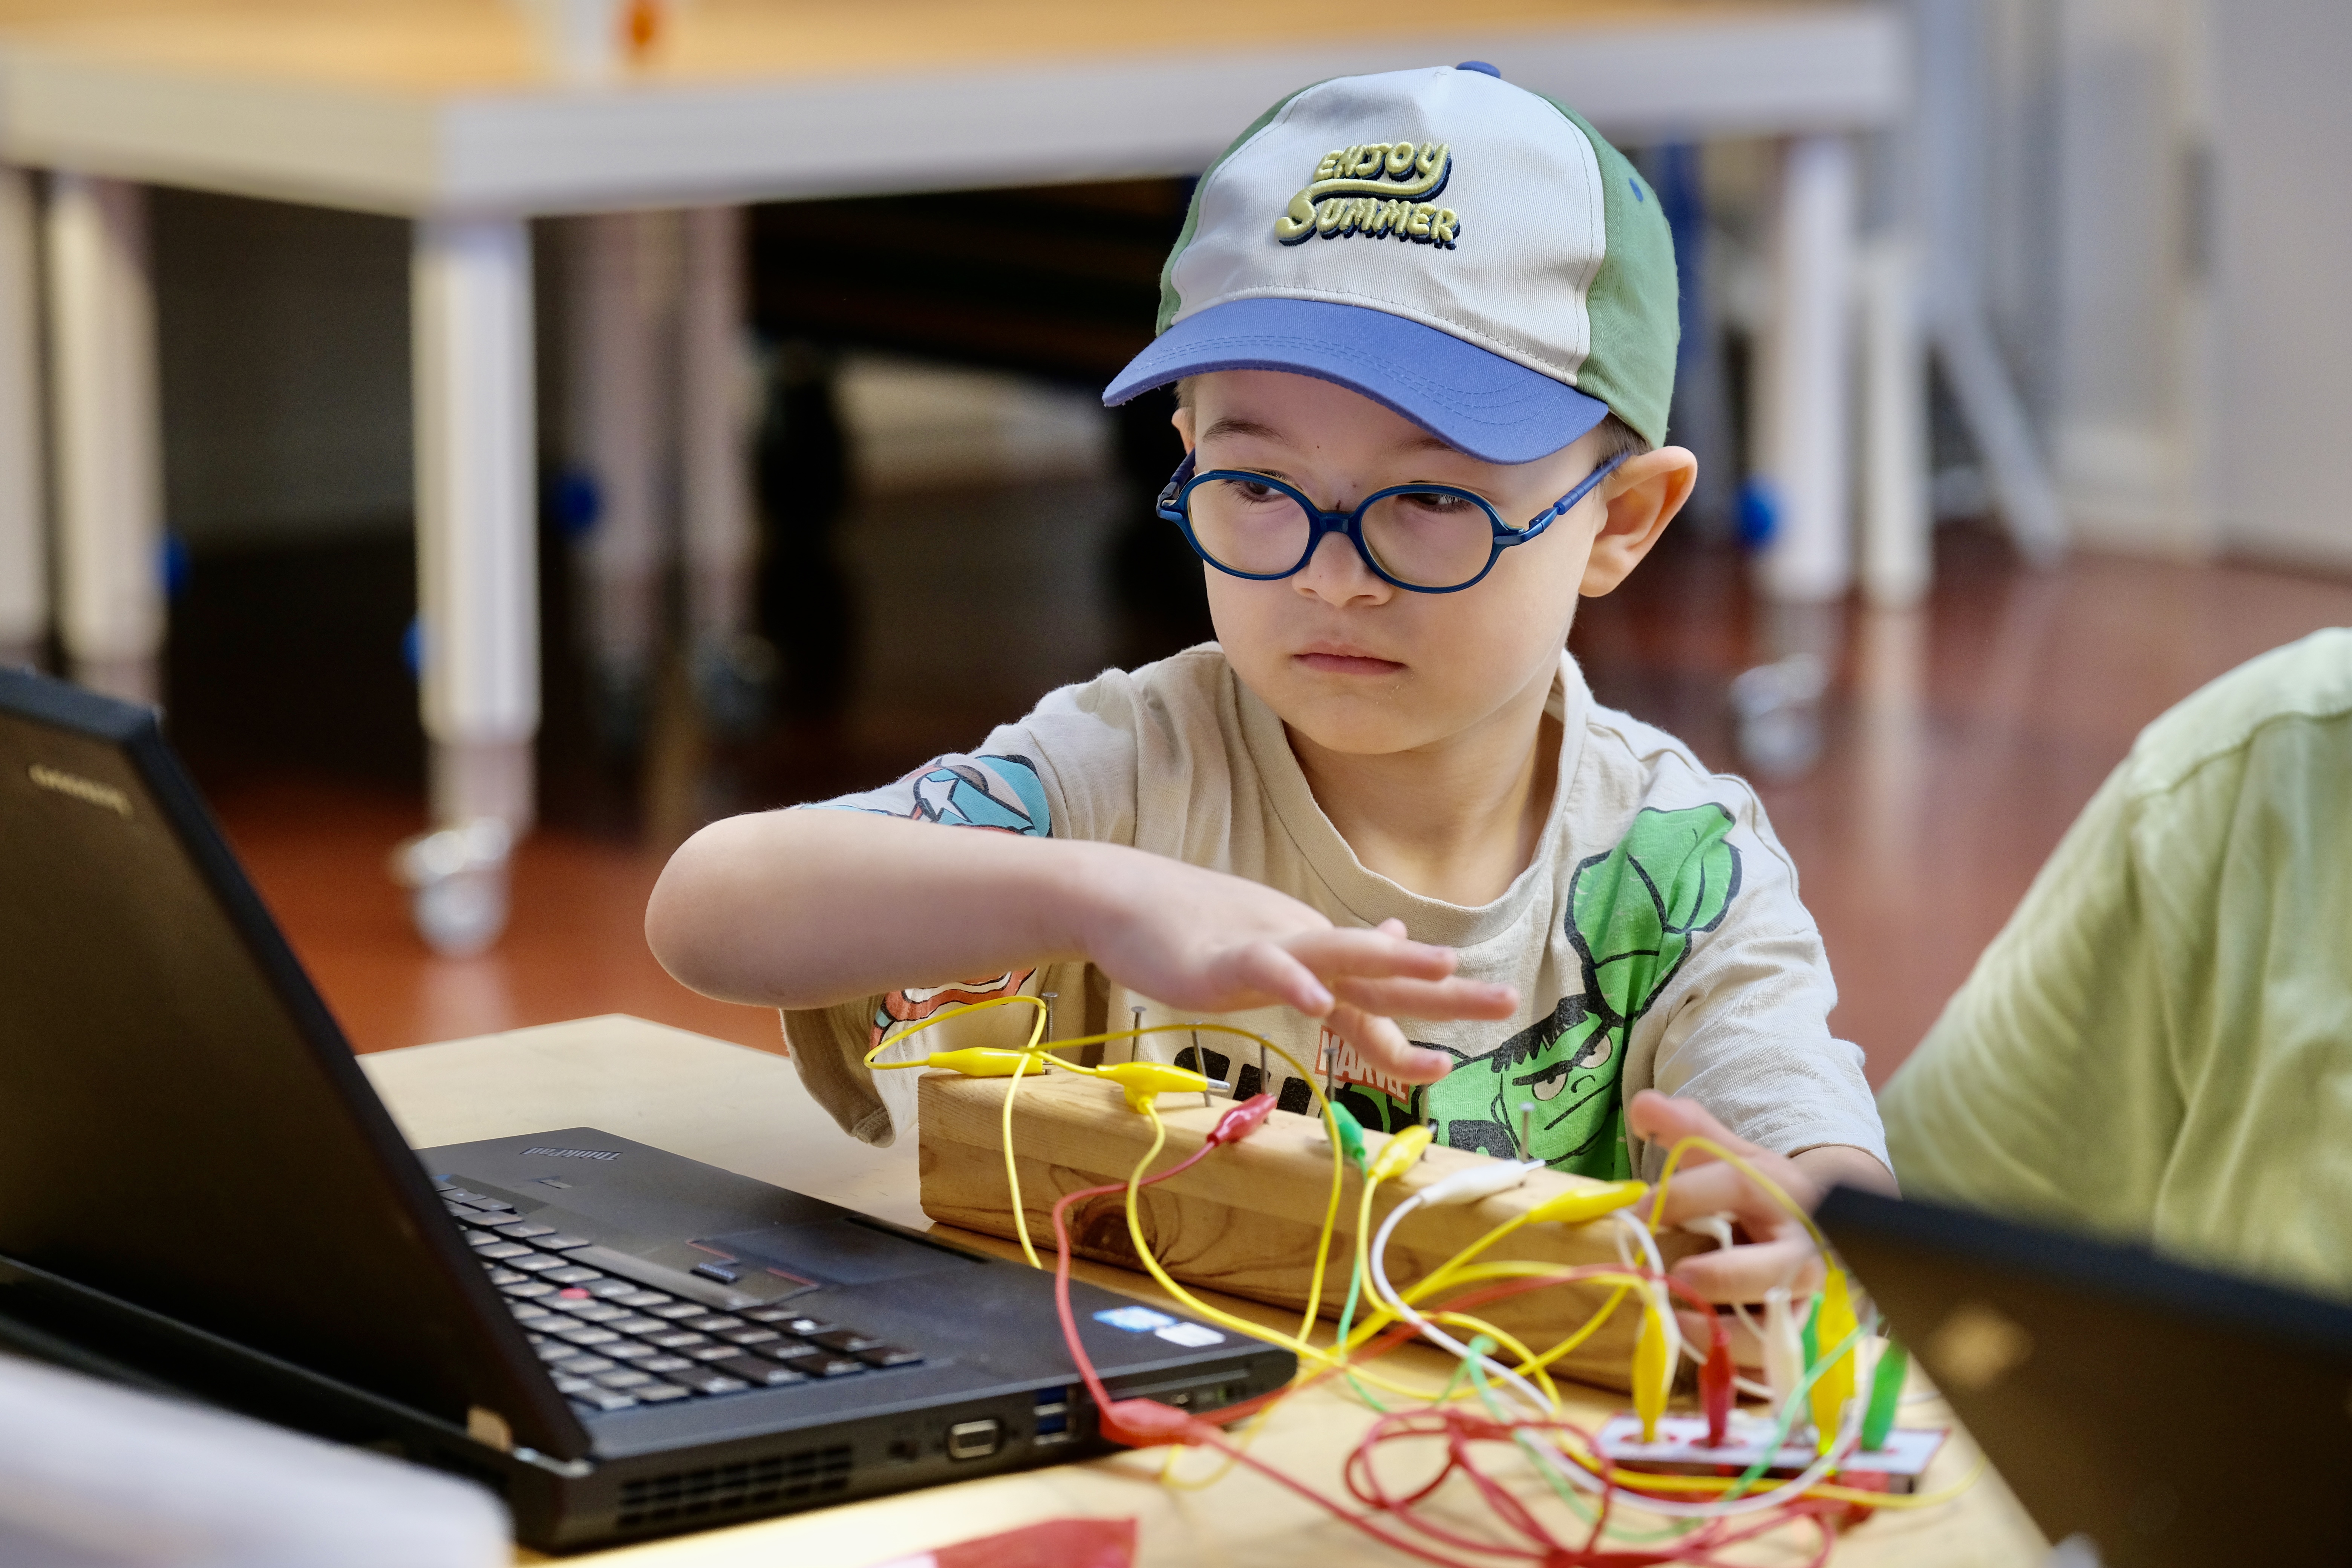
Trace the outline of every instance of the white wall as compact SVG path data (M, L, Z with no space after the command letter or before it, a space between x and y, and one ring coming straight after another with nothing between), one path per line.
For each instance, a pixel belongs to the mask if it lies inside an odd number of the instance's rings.
M2352 567L2352 5L2344 0L2214 0L2209 20L2216 151L2216 492L2223 541L2231 550L2298 562Z

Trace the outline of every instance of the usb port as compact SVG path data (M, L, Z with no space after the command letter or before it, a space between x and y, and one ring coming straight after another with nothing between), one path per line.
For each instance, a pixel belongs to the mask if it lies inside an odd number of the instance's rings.
M1066 1441L1069 1435L1069 1417L1066 1410L1057 1409L1050 1413L1041 1411L1035 1421L1035 1440L1041 1445Z
M1071 1391L1067 1386L1056 1386L1038 1389L1034 1394L1034 1404L1039 1410L1066 1408Z

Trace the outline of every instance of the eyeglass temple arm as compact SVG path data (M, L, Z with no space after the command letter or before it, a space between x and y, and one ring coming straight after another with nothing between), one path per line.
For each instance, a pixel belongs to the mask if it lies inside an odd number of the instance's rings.
M1530 534L1549 525L1579 503L1611 473L1634 455L1631 450L1620 452L1592 471L1570 492L1528 525L1523 534Z
M1182 489L1192 479L1196 470L1196 454L1188 452L1157 498L1157 510L1160 516L1173 521L1181 518L1177 507Z

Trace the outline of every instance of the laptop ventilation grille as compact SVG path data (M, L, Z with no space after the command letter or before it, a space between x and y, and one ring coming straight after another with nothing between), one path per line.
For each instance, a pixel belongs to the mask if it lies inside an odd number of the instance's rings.
M852 1449L845 1444L629 1481L622 1487L618 1524L623 1527L657 1524L766 1509L817 1498L846 1489L852 1467Z

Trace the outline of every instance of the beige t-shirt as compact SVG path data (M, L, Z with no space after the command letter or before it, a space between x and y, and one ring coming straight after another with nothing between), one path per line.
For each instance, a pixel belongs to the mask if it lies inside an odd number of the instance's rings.
M1146 667L1054 691L1021 722L998 728L975 752L939 758L885 788L824 804L948 825L1118 843L1262 882L1355 928L1399 917L1412 938L1458 949L1461 974L1517 987L1523 1010L1510 1021L1400 1022L1410 1037L1455 1059L1437 1085L1410 1086L1388 1078L1310 1019L1282 1007L1216 1017L1269 1037L1333 1080L1335 1096L1375 1130L1430 1121L1441 1143L1509 1156L1526 1149L1560 1169L1605 1177L1654 1171L1663 1152L1629 1142L1622 1108L1643 1087L1695 1097L1738 1134L1784 1153L1835 1142L1886 1155L1858 1048L1831 1037L1825 1021L1836 997L1816 927L1798 899L1796 872L1744 781L1709 773L1670 735L1595 703L1574 660L1565 655L1549 706L1561 739L1553 807L1533 860L1497 900L1475 909L1422 897L1363 866L1316 803L1277 716L1242 684L1213 643ZM786 1016L786 1031L803 1081L848 1131L882 1144L913 1121L913 1073L868 1074L859 1060L887 1028L955 1003L1011 992L1055 993L1054 1038L1131 1026L1133 1006L1152 1025L1191 1020L1079 963L1045 965ZM1307 1087L1279 1063L1231 1037L1154 1036L1147 1054L1200 1066L1244 1097L1265 1089L1304 1110ZM909 1054L1010 1037L1034 1018L1028 1008L1006 1008L939 1025L907 1047Z

